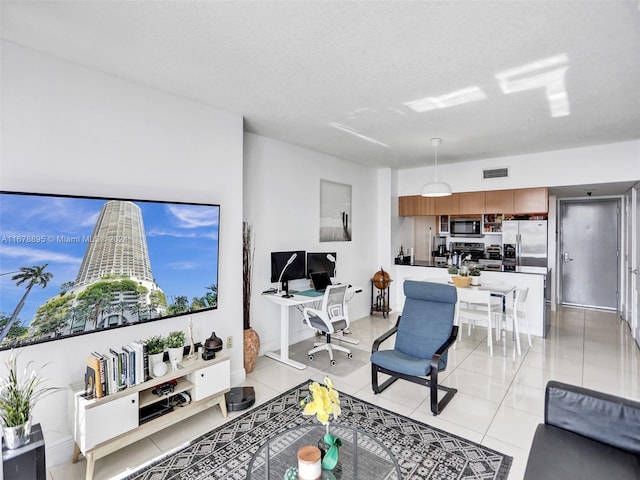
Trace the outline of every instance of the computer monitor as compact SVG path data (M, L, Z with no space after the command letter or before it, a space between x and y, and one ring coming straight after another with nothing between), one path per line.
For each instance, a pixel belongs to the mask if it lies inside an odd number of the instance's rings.
M288 291L287 284L288 280L302 279L306 278L306 261L305 251L286 251L282 252L271 252L271 282L274 283L279 281L280 277L283 284L282 290ZM292 262L288 265L286 264L290 261ZM295 253L295 258L292 258Z
M306 259L307 265L307 278L311 278L311 273L315 273L325 271L329 274L330 277L335 277L336 262L337 256L336 252L319 252L313 253L309 252Z

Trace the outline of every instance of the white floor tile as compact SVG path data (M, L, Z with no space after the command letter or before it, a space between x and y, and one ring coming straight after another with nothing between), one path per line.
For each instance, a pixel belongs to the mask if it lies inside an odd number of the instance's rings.
M532 414L505 406L501 406L498 410L486 434L486 435L527 450L530 448L534 433L537 425L544 422L544 416Z

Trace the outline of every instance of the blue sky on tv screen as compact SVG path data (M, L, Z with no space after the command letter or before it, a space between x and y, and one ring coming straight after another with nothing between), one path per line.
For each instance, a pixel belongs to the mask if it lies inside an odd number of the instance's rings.
M1 193L0 198L0 312L10 316L25 291L26 284L17 287L11 277L22 267L38 266L48 263L46 270L54 275L45 289L37 285L31 291L23 308L18 317L24 326L29 324L38 307L48 299L59 293L61 284L75 280L101 208L107 200L53 196L23 195ZM219 206L137 201L132 201L141 208L153 276L171 304L176 296L187 296L190 303L194 296L202 297L209 291L205 288L218 282L218 252Z

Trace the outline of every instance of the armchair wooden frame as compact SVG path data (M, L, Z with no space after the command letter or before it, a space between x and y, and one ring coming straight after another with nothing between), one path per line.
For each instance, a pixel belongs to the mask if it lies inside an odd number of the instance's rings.
M447 387L438 384L438 376L440 359L455 342L458 334L458 326L453 325L451 333L449 337L445 342L434 354L431 359L429 372L426 377L409 375L387 369L372 362L372 387L375 394L381 393L398 379L406 380L430 388L430 407L433 415L435 416L439 414L451 400L458 390L451 387ZM382 343L396 333L401 320L401 315L393 328L382 335L375 340L372 347L372 354L377 351ZM381 384L378 381L378 373L388 374L391 377ZM445 396L438 402L438 389L446 392Z

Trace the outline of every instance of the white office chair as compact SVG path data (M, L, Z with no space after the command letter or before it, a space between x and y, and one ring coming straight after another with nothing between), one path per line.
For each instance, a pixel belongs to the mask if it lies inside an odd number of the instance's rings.
M457 292L459 304L458 307L458 320L461 324L466 321L468 325L468 334L470 334L472 325L484 324L487 329L487 343L491 355L493 355L492 309L490 292L485 290L477 290L469 288L458 288ZM462 328L458 329L458 337L460 340Z
M326 288L322 303L321 309L317 309L306 307L303 310L303 322L311 329L321 331L326 337L326 342L314 343L314 348L308 351L309 360L313 360L315 353L324 350L328 351L331 365L335 365L335 361L333 355L333 350L341 351L346 353L348 358L351 359L352 355L351 351L343 346L331 344L331 335L335 333L342 333L349 325L349 321L345 298L348 285L333 285Z
M526 309L526 301L528 294L528 287L517 288L516 291L513 308L506 308L504 315L501 311L499 315L503 315L505 321L511 320L512 322L513 335L518 355L521 355L521 347L519 331L519 326L520 320L524 320L524 323L528 339L528 344L530 348L532 345ZM497 334L499 339L500 333L497 327ZM499 326L501 322L498 322L497 326Z

